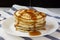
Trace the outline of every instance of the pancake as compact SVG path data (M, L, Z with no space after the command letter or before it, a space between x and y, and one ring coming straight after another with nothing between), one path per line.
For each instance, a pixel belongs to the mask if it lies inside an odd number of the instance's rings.
M38 10L30 9L21 9L19 10L18 10L14 13L15 23L14 25L16 29L16 31L20 31L25 32L35 31L36 33L36 30L45 30L46 28L45 29L46 22L45 17L46 19L46 14L42 12L36 11Z

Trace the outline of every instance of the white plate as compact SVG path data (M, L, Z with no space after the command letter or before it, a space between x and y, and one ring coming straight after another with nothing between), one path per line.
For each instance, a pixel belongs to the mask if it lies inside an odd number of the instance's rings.
M9 18L4 21L3 20L2 26L6 33L7 32L9 34L16 36L29 37L39 37L37 36L30 36L29 33L19 32L21 31L16 31L14 28L14 17L11 17ZM54 19L56 18L48 17L47 15L46 20L46 30L40 30L41 34L42 35L38 35L41 36L50 34L54 32L58 29L59 25L58 27L58 22Z

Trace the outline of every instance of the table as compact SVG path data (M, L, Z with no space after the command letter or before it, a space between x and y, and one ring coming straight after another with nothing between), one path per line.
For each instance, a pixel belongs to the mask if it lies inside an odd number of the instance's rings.
M55 14L59 14L60 16L60 8L45 8L47 9L55 13ZM31 38L34 40L41 40L39 39L44 40L42 39L47 40L47 38L43 37L39 37L41 38L37 37L39 38ZM0 7L0 11L7 10L11 9L9 7L5 7L4 9L4 7ZM56 35L58 36L55 35L56 34L59 32L54 33L54 34L58 39L60 36L59 37L60 34ZM0 40L2 39L3 40L0 36ZM54 39L55 39L55 38L54 37Z

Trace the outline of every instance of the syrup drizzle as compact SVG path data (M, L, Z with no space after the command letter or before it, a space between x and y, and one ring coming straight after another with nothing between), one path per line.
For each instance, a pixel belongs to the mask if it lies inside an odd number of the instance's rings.
M33 31L32 31L28 33L32 36L40 35L41 33L40 32L36 30L36 22L37 18L35 14L31 12L31 10L29 10L30 12L27 13L31 16L32 21L33 19L34 21L34 26Z

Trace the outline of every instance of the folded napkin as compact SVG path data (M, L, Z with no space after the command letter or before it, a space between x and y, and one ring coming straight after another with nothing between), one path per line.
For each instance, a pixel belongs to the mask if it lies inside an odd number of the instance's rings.
M33 38L25 37L19 37L21 38L17 37L13 37L12 35L8 35L5 33L3 33L0 29L0 35L2 40L5 40L3 39L7 40L11 39L10 40L60 40L60 28L58 29L53 33L49 35L47 35L40 37ZM14 4L10 10L7 10L1 11L0 15L1 14L3 19L2 21L3 23L3 20L12 16L16 10L23 9L24 8L28 9L30 7L17 5L15 3L15 6ZM36 7L31 7L36 10L41 11L47 14L48 16L53 17L57 20L59 25L60 25L60 15L54 13L44 8ZM16 39L14 39L14 38L15 38Z

